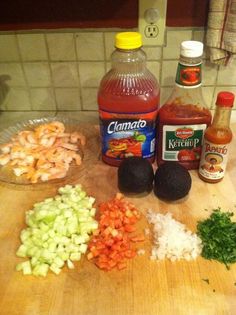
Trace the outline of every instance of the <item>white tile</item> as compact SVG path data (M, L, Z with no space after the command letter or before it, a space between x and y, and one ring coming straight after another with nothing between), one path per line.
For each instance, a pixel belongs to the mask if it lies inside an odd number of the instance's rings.
M4 81L3 78L4 77L5 78L5 82L10 86L25 86L26 84L23 71L20 63L0 63L0 77L3 79L0 81Z
M48 59L46 44L44 34L19 34L17 35L20 51L21 56L24 61L43 61Z
M0 61L19 61L20 59L17 43L15 35L0 35Z
M163 47L163 59L177 59L179 58L180 50L180 45L182 41L191 40L192 36L192 31L190 30L172 30L174 31L168 30L167 33L167 46L165 47Z
M33 110L55 110L56 108L56 106L53 92L52 88L32 88L30 91L32 107Z
M202 30L193 30L193 35L192 39L196 41L200 41L204 43L205 39L205 34L206 34L204 29L200 29Z
M79 89L77 88L70 88L64 89L66 88L59 88L61 89L56 88L55 90L57 105L57 109L62 111L73 110L80 110L81 108L81 104L80 100Z
M57 33L59 34L51 33L53 34L48 34L46 35L49 52L49 56L52 61L75 61L76 59L75 47L74 36L72 33Z
M156 78L159 83L160 81L160 62L152 61L148 61L147 63L147 67L152 73Z
M79 87L79 79L78 74L77 63L75 62L59 62L55 63L51 63L52 75L53 85L56 87Z
M171 61L171 60L169 61L163 61L162 64L162 74L161 85L164 86L172 86L175 84L175 80L178 63L178 60Z
M142 48L146 54L147 56L147 60L160 60L162 56L162 47L149 47L146 46L142 47Z
M217 85L223 85L227 86L236 85L236 57L229 65L225 66L221 66L219 67L218 76Z
M226 91L234 93L235 97L234 105L233 109L236 110L236 86L219 86L217 87L216 87L213 100L212 108L214 109L215 108L216 98L217 100L217 95L219 92Z
M112 53L115 49L115 34L116 36L117 32L107 32L103 35L105 35L105 52L106 60L110 60L111 55Z
M40 62L35 63L31 62L33 63L24 63L23 65L27 81L29 86L34 87L47 87L51 85L51 78L50 71L48 63Z
M29 94L26 88L11 88L4 102L4 104L7 110L17 111L30 110L31 110L31 108Z
M98 110L97 96L98 90L97 88L83 88L82 91L82 97L83 109L86 110Z
M104 49L103 34L99 32L82 32L76 34L76 44L77 54L78 60L104 60Z
M84 87L98 87L103 76L104 76L105 72L105 66L103 62L80 62L79 65L79 70L81 86Z
M206 61L203 62L202 67L202 83L204 86L209 85L215 85L217 77L217 72L218 66L213 64L206 60Z

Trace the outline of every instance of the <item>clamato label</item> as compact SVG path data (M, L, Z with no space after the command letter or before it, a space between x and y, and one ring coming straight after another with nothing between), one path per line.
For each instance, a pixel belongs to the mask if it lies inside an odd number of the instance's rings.
M214 144L206 140L205 141L203 145L202 154L200 163L199 172L202 176L208 179L222 179L224 176L228 158L228 154L229 144L225 144L221 145L217 144Z
M203 137L204 132L207 126L206 124L201 124L199 125L164 125L163 127L162 144L163 142L162 148L163 146L162 155L162 159L166 161L193 161L200 160L201 152Z
M107 157L117 160L121 160L124 158L132 156L141 156L144 158L149 158L153 157L155 153L156 133L156 124L157 110L147 113L140 114L112 113L100 110L99 112L100 120L100 125L102 140L102 154Z

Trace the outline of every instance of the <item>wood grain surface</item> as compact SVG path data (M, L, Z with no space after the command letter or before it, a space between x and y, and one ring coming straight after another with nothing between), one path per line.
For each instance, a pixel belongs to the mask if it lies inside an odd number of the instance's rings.
M1 183L0 188L0 250L1 254L0 265L0 315L157 315L236 315L236 263L229 271L222 264L204 259L200 257L194 262L179 261L174 263L167 260L161 261L153 261L149 260L152 238L151 234L144 243L145 255L137 257L129 261L128 268L122 271L103 272L84 257L72 271L65 267L58 277L49 271L47 278L37 278L33 276L24 276L19 272L14 271L16 264L23 260L16 257L15 253L20 243L19 236L21 231L25 226L25 211L31 209L34 203L56 194L59 185L17 186ZM217 184L208 184L199 179L196 171L191 171L192 182L192 188L188 197L178 202L168 203L159 200L151 193L145 196L127 196L140 210L143 214L140 228L149 227L144 216L148 208L162 213L171 212L176 219L186 224L189 229L195 231L197 221L208 217L212 209L220 206L222 209L236 212L236 139L232 143L226 176L223 181ZM84 174L79 173L71 179L70 183L81 183L88 194L96 197L97 203L112 198L117 191L117 169L104 164L99 159L97 149L90 151L97 155L93 162L89 161ZM91 135L98 142L97 132L95 128ZM203 280L209 278L209 284ZM232 125L235 132L236 125Z

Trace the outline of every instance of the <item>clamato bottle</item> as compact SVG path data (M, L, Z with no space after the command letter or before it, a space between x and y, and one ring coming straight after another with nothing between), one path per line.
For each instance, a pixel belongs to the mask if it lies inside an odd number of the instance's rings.
M158 114L157 147L157 164L159 165L166 161L176 161L188 169L198 169L200 160L203 136L207 127L211 122L211 114L204 101L202 96L201 83L202 77L201 70L203 47L203 43L196 41L185 41L181 43L180 52L180 57L176 75L175 86L169 98L166 102L160 109Z
M222 180L224 176L226 168L228 158L229 150L229 145L232 139L232 132L230 128L230 121L231 111L233 106L234 100L234 94L230 92L220 92L217 96L216 104L216 108L213 120L212 125L208 127L205 133L204 138L203 148L201 158L199 170L199 177L204 181L212 183L216 183Z
M105 75L101 81L98 93L98 102L100 122L102 153L102 160L106 163L111 165L118 166L124 158L132 156L140 156L153 162L155 158L156 128L156 119L159 106L159 96L160 94L158 82L152 73L146 68L146 55L141 48L142 44L141 34L134 32L123 32L117 34L115 38L115 46L116 48L111 57L111 70Z

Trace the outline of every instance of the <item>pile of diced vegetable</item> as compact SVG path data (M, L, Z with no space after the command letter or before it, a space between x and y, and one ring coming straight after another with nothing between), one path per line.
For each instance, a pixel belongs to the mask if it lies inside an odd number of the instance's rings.
M136 256L136 250L131 244L144 241L144 235L139 233L134 235L132 234L137 232L136 223L140 218L140 214L134 205L126 200L123 195L118 193L114 199L101 203L99 206L99 212L100 216L98 220L98 228L94 233L88 246L89 252L86 257L95 263L97 267L105 271L108 271L114 268L120 270L126 268L127 264L127 260Z
M80 185L73 186L67 185L59 189L59 194L53 198L48 198L41 202L34 205L33 209L26 212L26 223L28 227L22 231L20 237L22 242L16 254L20 257L29 258L29 260L19 263L16 267L17 271L22 270L23 274L32 274L36 276L46 276L50 268L56 274L60 273L61 269L66 263L69 269L74 269L73 261L79 261L81 257L87 250L87 242L89 241L91 233L98 228L97 222L94 218L96 210L93 206L95 199L86 195L86 192L82 190Z

